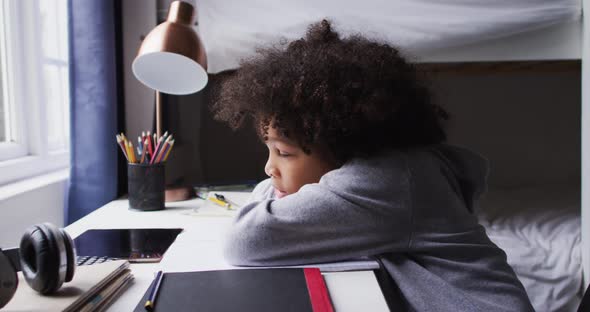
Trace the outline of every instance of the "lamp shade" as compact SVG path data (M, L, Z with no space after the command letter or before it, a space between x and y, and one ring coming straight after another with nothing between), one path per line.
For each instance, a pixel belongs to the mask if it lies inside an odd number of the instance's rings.
M132 70L137 79L150 88L165 93L179 95L194 93L204 88L208 80L207 71L207 61L204 47L192 25L193 18L196 14L192 5L182 1L173 1L170 6L167 20L153 29L145 38L132 65Z

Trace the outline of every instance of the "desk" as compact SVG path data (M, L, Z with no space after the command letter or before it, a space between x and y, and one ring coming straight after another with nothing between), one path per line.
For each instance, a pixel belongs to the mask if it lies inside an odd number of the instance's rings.
M232 217L226 213L219 214L209 213L215 209L225 209L199 199L180 202L166 203L166 210L149 212L129 211L127 200L115 200L65 228L74 239L88 229L127 228L171 228L180 227L185 229L168 250L160 263L131 264L132 273L135 277L134 283L111 305L109 311L132 311L154 278L154 272L161 269L165 272L198 271L233 268L222 257L222 244L225 233L231 225ZM324 273L325 280L336 311L389 311L376 279L372 271L359 271L355 272L344 272ZM201 213L193 212L196 207Z

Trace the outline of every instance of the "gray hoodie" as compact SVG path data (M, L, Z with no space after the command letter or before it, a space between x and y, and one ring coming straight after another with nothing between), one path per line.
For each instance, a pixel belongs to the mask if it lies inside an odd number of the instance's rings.
M262 181L253 192L253 201L239 211L225 247L226 258L234 265L253 266L292 265L336 261L365 256L377 256L401 292L409 311L534 311L522 285L507 262L505 253L490 241L473 212L476 201L485 188L488 166L483 158L467 150L449 145L438 145L405 150L391 150L374 157L353 159L340 168L326 173L318 183L305 185L298 192L277 200L273 198L273 188L269 180Z

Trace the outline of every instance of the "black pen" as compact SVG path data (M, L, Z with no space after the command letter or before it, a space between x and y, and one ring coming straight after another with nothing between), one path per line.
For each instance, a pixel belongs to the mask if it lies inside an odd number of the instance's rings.
M149 296L148 299L145 304L145 309L149 311L152 311L155 306L155 301L163 278L163 273L160 269L157 274L155 280L154 286L152 288Z

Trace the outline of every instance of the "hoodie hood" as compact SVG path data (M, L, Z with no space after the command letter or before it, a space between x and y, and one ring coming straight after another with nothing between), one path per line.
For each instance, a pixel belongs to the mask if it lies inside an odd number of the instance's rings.
M489 173L489 161L480 155L470 150L461 147L445 144L441 144L434 147L432 150L438 159L440 160L444 167L443 173L446 175L452 185L462 196L470 212L474 212L475 203L479 198L487 189L487 180Z

